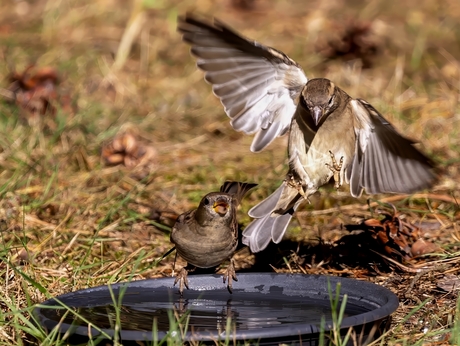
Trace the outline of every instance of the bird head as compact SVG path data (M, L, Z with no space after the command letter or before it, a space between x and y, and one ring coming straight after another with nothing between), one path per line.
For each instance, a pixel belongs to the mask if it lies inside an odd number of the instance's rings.
M227 219L231 217L232 201L232 196L226 193L218 192L212 192L203 197L197 210L195 216L196 219L200 225L203 225L211 220Z
M330 80L322 78L318 78L309 80L303 90L300 96L300 105L306 109L310 114L316 126L318 126L322 120L335 110L339 105L339 94L338 89Z

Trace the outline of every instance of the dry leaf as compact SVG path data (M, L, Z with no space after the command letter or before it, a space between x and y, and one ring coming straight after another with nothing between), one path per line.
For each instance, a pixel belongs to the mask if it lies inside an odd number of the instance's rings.
M414 242L411 247L412 255L415 256L419 256L431 253L434 253L440 250L440 249L437 245L433 243L420 238Z
M128 168L146 168L147 170L142 169L142 173L135 176L141 179L147 175L149 171L155 163L157 152L152 146L140 141L132 132L125 132L117 135L113 140L102 147L101 156L106 165L114 166L122 164Z
M393 205L393 213L389 213L385 211L378 212L385 217L381 220L373 218L365 220L360 225L345 225L345 228L350 231L357 230L364 230L372 233L372 237L378 241L384 248L386 253L396 259L401 256L406 260L418 255L429 253L435 251L434 244L423 241L420 237L418 228L411 224L401 219L399 213ZM410 245L413 241L414 243Z
M376 55L380 51L378 41L372 31L372 22L365 22L351 21L343 28L337 28L336 32L344 33L342 35L330 39L324 43L320 43L317 48L317 51L327 59L340 59L346 61L357 59L362 61L363 68L369 68L372 64L372 60Z
M66 95L61 97L58 92L57 87L59 83L58 73L56 69L52 67L44 67L36 69L34 65L30 65L23 73L13 72L9 78L11 83L7 89L13 93L17 105L29 114L33 116L48 114L55 115L56 111L56 105L59 104L63 110L72 115L73 113L70 96Z
M460 276L451 274L447 275L437 281L437 286L447 292L450 292L456 290L460 290Z

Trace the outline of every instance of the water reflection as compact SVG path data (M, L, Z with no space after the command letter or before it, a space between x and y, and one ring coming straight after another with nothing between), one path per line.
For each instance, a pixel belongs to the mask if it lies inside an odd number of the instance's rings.
M168 331L170 327L170 320L178 321L181 326L188 324L188 330L197 332L204 331L225 331L230 319L232 329L245 330L264 328L270 328L281 325L301 323L319 325L322 317L330 319L331 313L328 301L309 298L289 297L272 294L260 295L260 293L234 292L231 296L225 291L187 291L184 298L180 298L176 290L168 289L145 290L145 289L127 289L120 300L120 295L118 291L114 291L115 301L121 301L120 318L121 328L124 330L151 331L155 323L157 331ZM64 317L66 310L62 308L54 309L44 309L43 313L49 318L56 321L63 319L63 323L86 325L85 319L101 328L111 329L115 326L117 309L112 299L105 294L99 297L96 291L91 297L85 296L85 302L75 302L75 306L80 306ZM358 314L364 311L354 311L357 307L350 306L346 315Z

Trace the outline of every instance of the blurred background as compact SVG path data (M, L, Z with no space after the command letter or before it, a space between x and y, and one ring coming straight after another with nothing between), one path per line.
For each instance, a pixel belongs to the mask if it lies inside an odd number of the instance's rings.
M309 78L328 77L353 96L367 99L407 135L421 141L425 151L443 159L454 159L458 150L458 94L460 82L459 62L460 34L459 28L460 4L455 0L439 2L430 0L414 1L301 1L227 0L216 3L212 1L118 1L114 0L82 1L14 1L1 3L0 36L2 42L0 74L6 89L12 72L22 73L30 65L56 68L59 80L59 93L67 97L80 124L91 126L95 136L104 137L129 123L155 142L161 153L163 146L193 142L185 148L200 150L196 165L210 166L205 157L220 160L241 151L241 160L254 159L270 164L270 155L280 155L275 163L282 163L284 139L273 145L262 159L245 149L252 139L231 130L222 107L202 78L203 74L195 68L195 61L189 54L188 46L182 43L176 29L176 17L188 11L219 18L246 36L283 51L299 63ZM229 166L239 166L235 172L223 173L227 176L247 170L231 161ZM17 119L14 108L1 112ZM218 184L223 177L207 176ZM181 167L187 166L187 162L180 162Z

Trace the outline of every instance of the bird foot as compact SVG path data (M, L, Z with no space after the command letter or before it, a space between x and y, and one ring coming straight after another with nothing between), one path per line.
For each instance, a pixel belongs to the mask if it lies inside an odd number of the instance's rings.
M173 308L174 314L178 317L180 317L184 315L188 310L188 300L183 298L181 295L180 297L177 303L178 303L176 307L176 303L173 304Z
M188 283L188 279L187 277L188 273L186 269L184 268L182 268L177 274L174 283L174 287L179 281L179 289L180 295L182 298L184 287L185 286L188 290L189 288Z
M238 281L235 270L233 258L232 260L231 258L230 263L225 272L223 276L223 282L224 284L228 281L227 287L229 292L232 293L232 284L233 280Z
M335 157L335 156L332 151L329 151L330 157L331 155L332 164L326 163L326 166L332 171L335 183L334 186L337 190L342 184L341 176L340 174L343 164L343 155L340 159L338 164Z
M306 200L310 203L310 201L306 193L305 194L304 186L300 180L296 179L292 173L289 173L285 179L284 181L288 184L287 185L297 190L300 195Z

